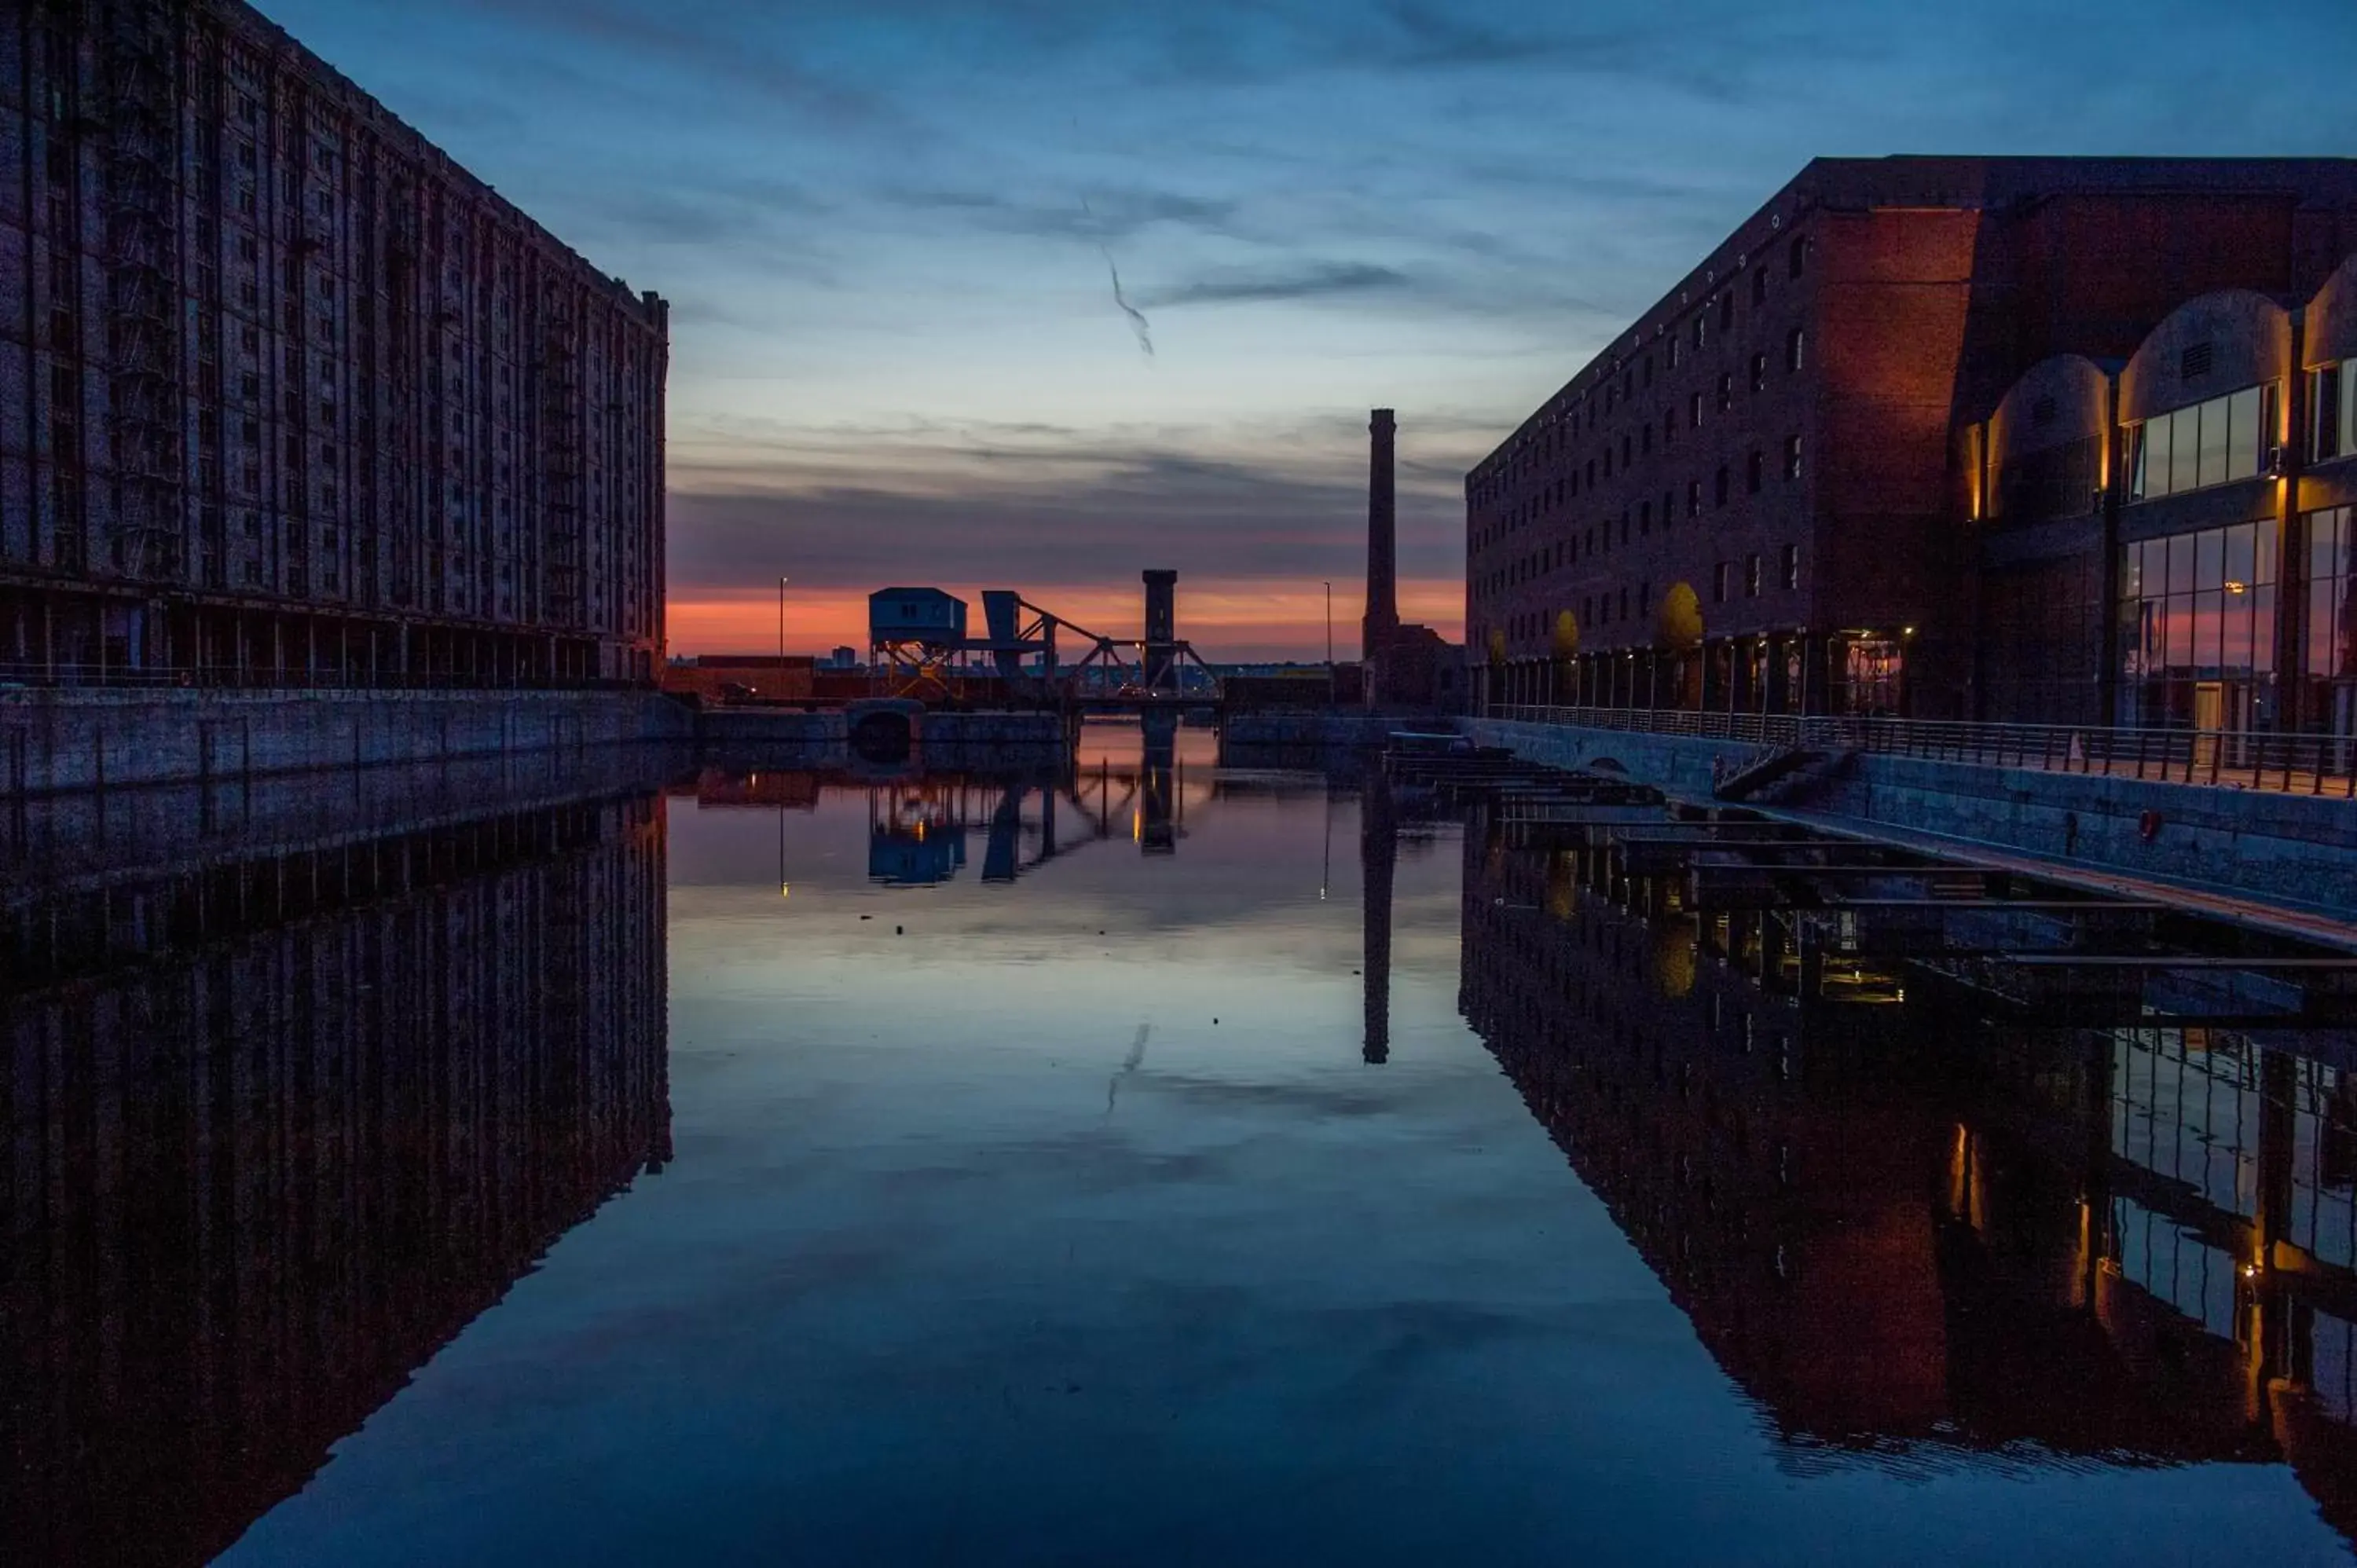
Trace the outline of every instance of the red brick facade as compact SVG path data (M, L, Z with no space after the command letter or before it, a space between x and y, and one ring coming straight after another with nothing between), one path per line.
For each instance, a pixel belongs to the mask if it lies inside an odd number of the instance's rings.
M1974 553L1960 437L2031 364L2060 351L2125 358L2175 306L2209 288L2315 289L2357 238L2357 164L2345 160L2192 161L1905 158L1813 161L1468 476L1468 625L1479 700L1966 715L1974 705ZM1662 609L1683 584L1701 607L1701 628Z

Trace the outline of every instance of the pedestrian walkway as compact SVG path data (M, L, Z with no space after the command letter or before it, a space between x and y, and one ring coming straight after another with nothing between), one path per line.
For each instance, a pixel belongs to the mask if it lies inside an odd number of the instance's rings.
M2164 902L2191 914L2276 935L2357 953L2357 923L2326 907L2272 901L2222 892L2191 880L2137 875L2039 855L1970 837L1886 824L1836 813L1782 807L1764 806L1748 808L1777 820L1886 843L1932 855L2129 899Z

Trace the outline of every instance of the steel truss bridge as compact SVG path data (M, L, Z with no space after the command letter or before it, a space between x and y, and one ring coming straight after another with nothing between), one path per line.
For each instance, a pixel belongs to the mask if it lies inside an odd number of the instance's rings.
M962 689L980 680L992 682L995 705L1037 707L1075 712L1179 709L1216 705L1222 698L1221 680L1187 640L1170 635L1167 604L1158 628L1155 603L1149 598L1147 637L1127 638L1105 636L1008 590L984 591L985 636L963 638L931 629L896 636L878 632L872 639L877 694L935 703L959 700Z

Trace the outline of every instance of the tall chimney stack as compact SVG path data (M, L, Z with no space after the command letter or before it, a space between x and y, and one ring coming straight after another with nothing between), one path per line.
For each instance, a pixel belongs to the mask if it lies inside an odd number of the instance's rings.
M1372 677L1393 642L1399 622L1396 596L1396 553L1394 468L1394 411L1383 407L1371 411L1371 453L1366 606L1362 625L1362 666Z

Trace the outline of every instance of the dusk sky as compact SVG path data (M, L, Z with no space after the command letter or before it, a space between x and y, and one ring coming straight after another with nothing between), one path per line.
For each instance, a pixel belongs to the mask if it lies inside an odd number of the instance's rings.
M1577 6L1211 0L1153 8L1056 0L272 0L267 13L600 266L672 300L670 635L674 653L775 647L777 575L790 573L793 649L864 642L864 595L891 582L1011 587L1104 633L1135 635L1141 567L1180 571L1180 630L1211 659L1323 656L1321 581L1333 581L1337 652L1355 655L1362 576L1367 409L1399 410L1402 613L1461 634L1463 472L1811 156L1901 152L2337 156L2357 147L2357 92L2303 89L2299 62L2357 59L2357 5L2333 0L2074 6L2040 0L1931 5L1889 0L1609 0Z

